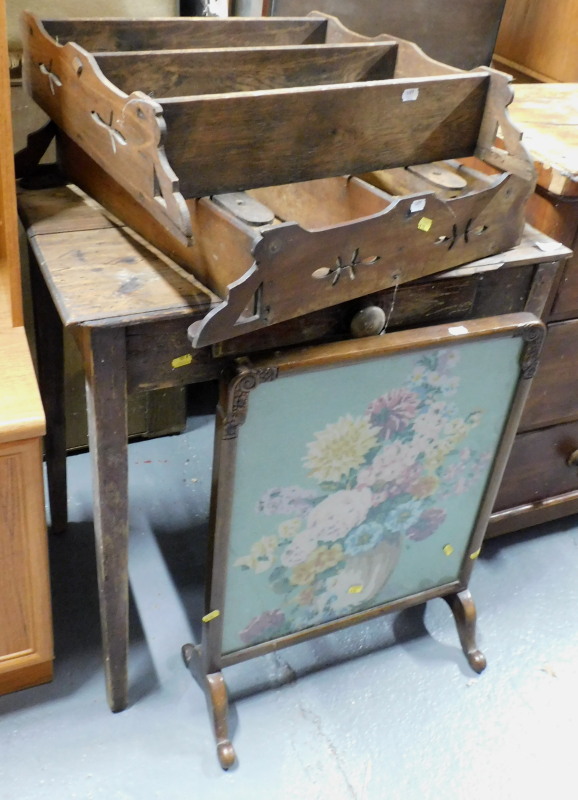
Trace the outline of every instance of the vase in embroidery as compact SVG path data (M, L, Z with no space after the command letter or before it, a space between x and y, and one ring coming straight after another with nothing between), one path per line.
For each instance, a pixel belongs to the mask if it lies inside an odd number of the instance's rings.
M341 613L353 610L369 601L384 587L397 565L401 552L401 542L399 537L397 541L384 539L368 551L348 557L341 572L327 581L326 594L334 610Z

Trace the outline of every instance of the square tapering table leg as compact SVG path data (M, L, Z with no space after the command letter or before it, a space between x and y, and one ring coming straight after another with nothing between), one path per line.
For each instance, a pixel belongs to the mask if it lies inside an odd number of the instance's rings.
M124 328L94 328L83 331L90 448L93 473L94 516L100 609L108 703L113 711L121 711L127 706L128 604L128 468L126 390L126 353Z

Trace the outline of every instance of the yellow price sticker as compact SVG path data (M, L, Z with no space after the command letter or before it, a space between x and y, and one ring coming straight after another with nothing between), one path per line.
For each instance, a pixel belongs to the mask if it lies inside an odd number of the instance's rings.
M361 585L353 585L349 587L348 592L348 593L353 594L358 594L362 592L363 590L363 586Z
M454 550L453 546L449 544L448 544L444 546L443 551L446 556L450 556L453 554Z
M422 217L419 221L417 226L420 231L428 232L431 228L433 223L432 219L426 217Z
M478 558L481 552L481 548L479 548L479 549L472 553L469 556L471 560L474 560Z
M176 358L172 360L171 364L173 368L176 368L188 365L188 364L192 363L193 358L192 354L187 354Z
M219 617L220 615L220 610L214 610L202 617L202 623L207 623Z

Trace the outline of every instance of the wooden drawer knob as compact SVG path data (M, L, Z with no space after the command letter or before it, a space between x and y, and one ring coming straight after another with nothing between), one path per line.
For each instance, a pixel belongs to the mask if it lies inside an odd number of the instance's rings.
M384 310L377 306L368 306L355 314L350 324L350 330L352 335L357 338L360 338L368 336L379 335L385 327L386 317Z

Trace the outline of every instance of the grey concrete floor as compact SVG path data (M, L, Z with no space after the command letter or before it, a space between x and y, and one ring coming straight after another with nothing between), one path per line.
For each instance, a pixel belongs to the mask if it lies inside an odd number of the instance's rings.
M186 798L248 800L468 800L578 797L576 770L576 733L578 721L578 534L575 518L488 542L474 570L471 586L478 608L479 642L489 661L481 677L471 672L460 650L450 611L440 600L227 669L238 765L226 774L218 766L204 698L182 664L180 647L198 636L207 530L213 427L212 416L196 416L184 435L130 444L131 538L130 567L131 593L130 706L114 716L106 706L101 659L94 554L89 456L84 454L68 457L70 527L67 535L50 538L56 655L54 683L0 698L0 799L5 800L142 800Z

